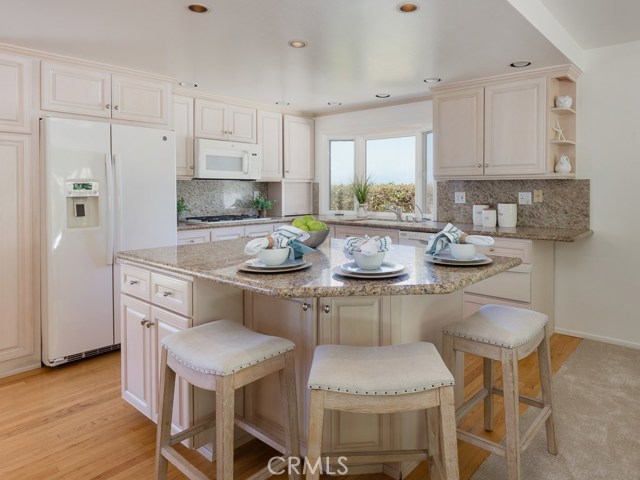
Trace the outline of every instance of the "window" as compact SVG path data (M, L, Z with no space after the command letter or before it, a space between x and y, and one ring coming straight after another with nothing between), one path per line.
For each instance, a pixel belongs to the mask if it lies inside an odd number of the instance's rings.
M329 140L329 199L327 207L329 211L353 211L355 207L350 185L356 177L360 179L369 178L372 185L368 201L369 212L374 215L384 215L386 205L400 206L405 213L414 214L414 204L419 205L428 219L432 217L434 186L432 175L432 131L408 134L355 136L350 138L333 138Z

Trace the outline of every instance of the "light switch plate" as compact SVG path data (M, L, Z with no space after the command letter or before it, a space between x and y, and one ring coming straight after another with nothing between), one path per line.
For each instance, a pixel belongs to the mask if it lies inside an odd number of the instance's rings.
M464 192L455 192L455 203L458 204L462 204L466 203L466 193Z
M539 203L543 202L543 191L541 190L534 190L533 193L533 202L535 203Z
M518 197L518 203L522 205L530 205L532 201L532 197L531 192L519 192Z

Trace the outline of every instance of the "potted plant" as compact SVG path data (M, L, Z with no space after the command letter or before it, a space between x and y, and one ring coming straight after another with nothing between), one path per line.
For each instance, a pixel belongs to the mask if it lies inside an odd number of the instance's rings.
M260 217L266 217L267 211L273 208L273 202L266 197L259 194L253 201L252 206L257 210Z
M357 203L356 208L356 217L367 217L368 202L371 186L371 177L368 176L365 179L354 177L351 187L354 196Z
M190 209L184 198L184 197L181 196L177 198L177 217L179 221L180 217L185 213L189 211L190 211Z

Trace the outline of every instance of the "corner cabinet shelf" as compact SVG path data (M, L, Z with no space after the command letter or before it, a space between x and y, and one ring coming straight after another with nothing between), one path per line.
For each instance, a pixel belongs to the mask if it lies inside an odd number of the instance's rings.
M558 115L575 115L577 111L571 108L569 108L551 107L550 111Z
M550 143L554 145L566 146L573 145L575 146L577 144L573 141L569 140L551 140Z

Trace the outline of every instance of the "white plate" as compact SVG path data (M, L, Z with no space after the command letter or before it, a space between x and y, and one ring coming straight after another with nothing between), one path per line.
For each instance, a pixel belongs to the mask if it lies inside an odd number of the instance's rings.
M455 259L449 255L441 255L433 256L435 255L426 254L425 257L427 262L435 264L443 265L458 266L476 266L489 264L493 262L493 259L484 255L476 255L475 260L459 260Z
M313 264L307 261L303 261L303 262L296 265L290 266L281 265L267 268L256 268L246 263L241 264L237 266L237 269L244 272L266 274L291 272L301 270L309 267Z
M392 272L383 273L379 272L375 273L357 273L346 271L341 266L337 266L332 269L333 273L344 277L353 278L374 280L381 279L391 278L400 276L406 274L403 265L401 270ZM363 272L376 272L372 270L365 270L359 269Z
M403 271L405 267L400 264L395 264L388 262L383 262L379 268L375 269L363 269L358 266L355 261L353 261L341 265L340 268L343 272L348 273L353 273L369 275L377 275L384 274L397 273Z
M245 262L246 265L254 269L266 269L264 270L280 269L278 270L295 268L305 263L305 260L301 258L300 259L290 260L288 259L283 263L279 265L266 265L256 258L257 259L252 259Z
M452 261L458 263L472 263L477 262L484 261L489 258L485 255L481 254L475 255L475 257L471 259L457 259L452 256L450 252L444 251L432 256L438 259L449 261Z

